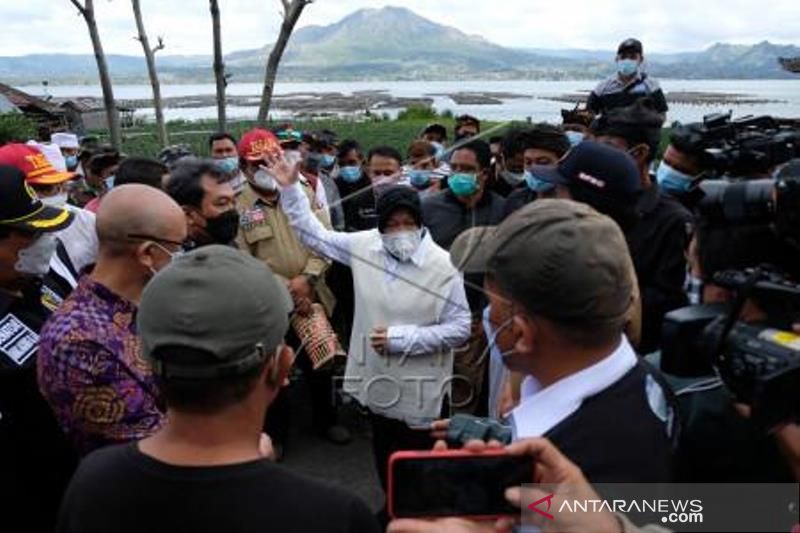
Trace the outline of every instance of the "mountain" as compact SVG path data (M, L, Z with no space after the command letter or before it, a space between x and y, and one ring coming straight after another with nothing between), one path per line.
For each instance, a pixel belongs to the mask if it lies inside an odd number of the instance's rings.
M386 7L381 9L361 9L330 25L298 27L290 41L281 64L280 79L286 81L377 80L536 79L595 79L613 73L613 51L572 49L513 49L494 44L479 36L469 35L457 29L430 21L405 8ZM672 54L647 54L649 70L654 76L665 78L709 79L758 78L791 78L791 74L779 68L777 57L800 57L800 47L786 45L774 45L766 41L752 46L717 43L704 51ZM96 83L96 66L92 55L39 54L19 57L0 57L0 81L15 84L37 84L44 80L54 83ZM213 80L211 56L197 55L172 56L159 54L156 59L163 83L209 82ZM236 82L262 81L265 60L273 45L233 52L225 56L226 66ZM114 81L122 83L145 83L147 79L144 59L138 56L108 55L107 59Z
M326 77L338 74L379 72L398 77L427 75L440 78L443 71L454 73L512 71L524 68L557 68L560 63L557 58L550 58L496 45L478 36L468 35L454 28L438 24L424 18L405 8L388 7L380 9L362 9L329 26L310 26L298 29L292 37L282 60L282 68L288 72L318 72L320 76ZM231 69L262 68L272 44L260 49L230 54L225 61Z

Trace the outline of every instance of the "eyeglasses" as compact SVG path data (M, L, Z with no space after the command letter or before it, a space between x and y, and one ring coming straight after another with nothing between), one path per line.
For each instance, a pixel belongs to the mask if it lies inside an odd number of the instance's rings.
M146 241L152 241L170 255L175 256L179 255L193 249L195 245L194 241L187 240L180 242L144 234L128 234L127 239ZM169 245L178 247L178 250L168 250L165 245Z

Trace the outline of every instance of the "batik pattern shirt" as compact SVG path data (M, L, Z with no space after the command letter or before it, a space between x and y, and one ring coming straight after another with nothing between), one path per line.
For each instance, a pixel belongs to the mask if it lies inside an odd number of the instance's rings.
M151 434L161 426L163 418L149 363L142 359L136 329L136 306L85 275L76 289L50 318L41 331L37 366L40 390L53 410L62 428L82 455L106 445L141 439Z

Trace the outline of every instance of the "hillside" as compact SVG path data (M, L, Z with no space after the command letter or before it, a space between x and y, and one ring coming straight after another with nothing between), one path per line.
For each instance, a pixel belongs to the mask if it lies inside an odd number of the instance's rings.
M595 79L613 73L613 52L598 50L511 49L424 18L405 8L387 7L380 9L361 9L331 25L301 27L294 33L284 56L280 76L283 81L486 79ZM648 54L649 71L657 77L690 79L789 78L793 76L780 68L776 58L800 56L800 47L775 45L765 41L752 46L716 43L705 51L673 54ZM46 79L51 83L95 83L96 67L93 55L40 54L20 57L0 57L0 80L12 84L39 83ZM210 56L182 56L158 55L157 60L163 83L209 82L213 80ZM258 49L238 51L226 55L226 63L234 82L261 81L266 58L271 48L271 44ZM116 82L147 83L146 70L143 58L137 56L108 55L108 63Z

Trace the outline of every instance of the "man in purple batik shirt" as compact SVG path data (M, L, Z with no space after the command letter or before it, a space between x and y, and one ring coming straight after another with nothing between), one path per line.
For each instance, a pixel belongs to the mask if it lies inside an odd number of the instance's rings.
M141 358L136 328L136 312L143 288L152 276L171 261L173 255L180 251L187 234L185 216L179 206L161 191L142 185L125 185L114 189L105 196L97 215L99 246L98 261L91 275L84 276L76 289L47 321L41 332L37 365L39 386L61 426L81 455L110 444L132 441L148 436L162 426L163 415L149 365Z

